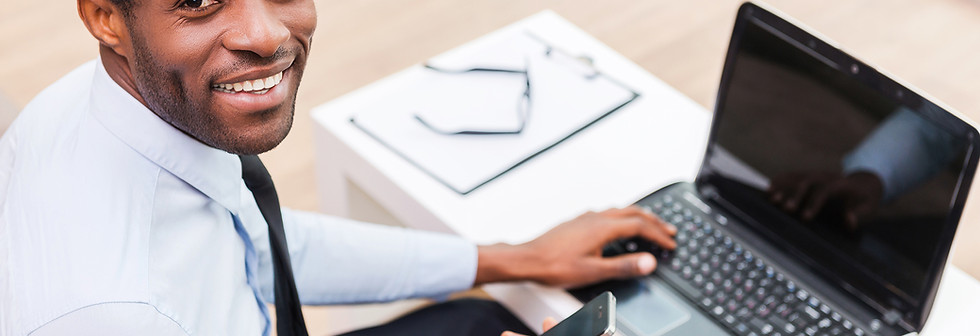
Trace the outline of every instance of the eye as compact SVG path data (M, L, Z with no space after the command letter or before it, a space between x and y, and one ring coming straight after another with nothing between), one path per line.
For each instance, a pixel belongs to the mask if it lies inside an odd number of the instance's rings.
M211 6L218 2L215 0L185 0L181 5L181 7L185 7L192 10L201 9Z

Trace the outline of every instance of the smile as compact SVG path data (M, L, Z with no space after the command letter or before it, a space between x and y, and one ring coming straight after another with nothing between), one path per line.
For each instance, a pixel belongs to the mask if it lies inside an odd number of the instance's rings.
M264 94L280 83L283 77L283 71L276 74L262 79L247 80L235 83L221 84L216 84L212 85L212 89L229 93L245 92L253 94Z

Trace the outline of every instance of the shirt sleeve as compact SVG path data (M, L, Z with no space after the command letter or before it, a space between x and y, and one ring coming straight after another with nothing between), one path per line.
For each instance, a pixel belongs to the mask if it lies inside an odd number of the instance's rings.
M190 335L187 331L173 319L163 314L150 304L137 302L113 302L92 305L78 309L63 315L45 324L31 332L30 335L38 336L55 335L136 335L159 336Z
M471 288L475 280L477 265L477 248L474 244L452 235L365 223L335 217L283 208L283 219L291 261L301 302L310 305L381 302L420 297L439 298L454 292ZM266 228L259 239L252 238L259 254L259 274L263 297L273 302L273 273Z
M843 171L848 174L860 171L874 173L882 180L884 192L883 202L890 201L931 178L954 159L962 146L960 140L906 108L902 107L888 117L866 138L843 159Z

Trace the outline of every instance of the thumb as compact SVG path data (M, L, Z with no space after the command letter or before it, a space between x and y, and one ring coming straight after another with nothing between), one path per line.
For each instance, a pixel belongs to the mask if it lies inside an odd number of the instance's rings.
M647 275L654 271L657 265L657 262L653 255L647 252L639 252L604 258L600 261L603 272L607 277L622 278L626 278Z
M558 324L558 323L554 318L550 317L546 317L542 323L543 327L543 331L547 331L549 330Z

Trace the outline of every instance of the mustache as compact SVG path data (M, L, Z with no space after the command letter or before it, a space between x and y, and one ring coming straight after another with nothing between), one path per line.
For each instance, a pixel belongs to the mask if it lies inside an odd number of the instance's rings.
M295 60L301 53L298 47L290 48L279 47L274 54L268 57L263 57L248 51L235 51L235 59L220 69L215 70L210 77L212 82L217 79L237 73L243 72L256 67L267 67L275 64L280 63L284 60L291 59Z

